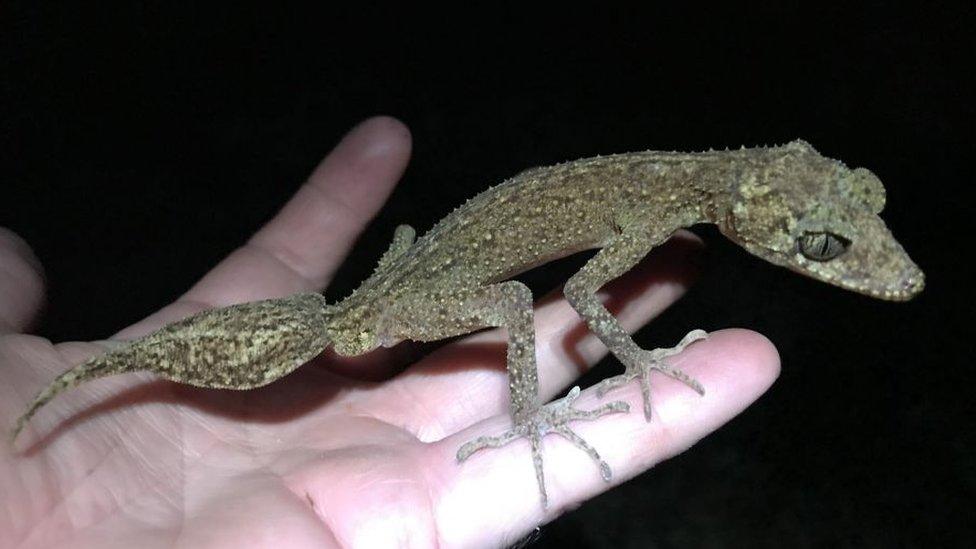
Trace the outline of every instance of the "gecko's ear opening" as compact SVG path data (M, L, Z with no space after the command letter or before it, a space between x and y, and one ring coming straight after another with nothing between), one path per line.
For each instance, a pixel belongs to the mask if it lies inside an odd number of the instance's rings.
M857 168L852 171L848 180L849 186L848 190L856 199L862 203L875 214L879 214L884 209L886 198L886 192L879 178L866 168Z

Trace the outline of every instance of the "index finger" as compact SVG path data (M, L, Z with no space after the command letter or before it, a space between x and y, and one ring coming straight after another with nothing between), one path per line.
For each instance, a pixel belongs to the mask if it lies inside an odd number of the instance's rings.
M382 116L366 120L352 129L316 168L306 182L272 220L215 267L177 301L113 336L126 339L142 335L167 323L206 309L308 291L318 291L324 287L364 227L380 208L398 181L408 161L411 149L411 137L407 127L394 118Z
M435 519L446 545L473 545L488 531L504 539L517 539L531 529L588 499L683 451L745 409L769 388L779 373L779 355L768 340L753 331L730 329L712 333L710 338L686 349L673 362L704 383L708 390L703 398L675 380L655 375L652 384L653 418L648 423L640 412L641 399L636 382L609 393L604 401L621 399L630 403L632 412L572 424L572 428L591 443L612 468L612 481L604 482L592 458L556 435L543 439L543 457L551 507L542 509L527 441L520 440L501 448L483 450L459 465L455 456L460 445L480 434L501 432L512 423L505 413L427 446L440 483L433 493ZM579 409L596 408L592 387L579 400Z
M361 231L383 204L402 174L409 158L411 141L409 131L401 122L389 117L373 117L353 128L315 169L307 181L272 220L260 230L244 245L232 253L186 293L185 299L217 306L322 289L334 273Z

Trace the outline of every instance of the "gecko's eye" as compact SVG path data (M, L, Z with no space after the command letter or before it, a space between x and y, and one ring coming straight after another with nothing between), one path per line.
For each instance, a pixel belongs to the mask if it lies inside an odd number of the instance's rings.
M836 234L824 231L825 232L804 232L797 240L798 251L807 258L814 261L823 262L833 259L845 252L852 241Z

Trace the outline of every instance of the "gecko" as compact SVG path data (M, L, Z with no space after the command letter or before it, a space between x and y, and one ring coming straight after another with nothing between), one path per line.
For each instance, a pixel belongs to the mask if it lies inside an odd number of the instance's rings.
M507 363L512 428L500 434L481 436L459 447L458 463L483 450L527 438L543 507L548 505L541 446L544 435L559 434L594 460L604 481L611 481L611 470L598 451L572 430L570 422L630 411L627 403L617 400L587 411L573 407L580 387L552 402L541 402L536 363L532 292L513 276L558 258L586 250L599 250L564 284L564 296L594 334L624 366L624 373L598 383L597 394L636 380L641 390L645 420L651 421L650 374L654 371L678 380L703 396L705 387L667 360L707 334L694 329L672 348L646 350L640 347L599 300L597 290L629 269L679 229L702 223L716 224L722 234L763 260L837 286L883 300L906 301L924 289L924 276L879 217L887 198L881 181L867 168L850 169L840 161L824 157L805 141L796 140L781 146L689 153L649 151L593 157L525 171L481 193L454 210L418 239L410 225L400 225L372 274L345 299L329 304L321 293L300 293L286 297L245 303L198 313L84 362L59 375L35 397L11 430L14 439L37 410L65 389L102 376L145 370L176 382L202 387L244 390L263 386L288 374L330 346L338 355L356 356L406 340L433 341L494 327L507 329Z

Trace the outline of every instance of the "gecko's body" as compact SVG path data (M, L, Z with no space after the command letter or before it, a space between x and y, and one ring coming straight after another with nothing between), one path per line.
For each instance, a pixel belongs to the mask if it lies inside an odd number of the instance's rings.
M561 434L592 456L608 480L611 471L594 450L567 427L567 422L627 410L625 403L613 402L591 411L574 410L575 389L565 398L547 405L539 401L534 346L532 296L526 285L508 278L535 266L586 249L600 249L565 285L565 296L598 337L626 367L625 373L602 383L604 389L638 378L645 398L645 415L650 419L648 372L655 370L679 379L701 393L702 387L664 359L706 334L696 329L673 349L647 351L638 347L596 297L597 289L625 272L678 229L704 222L717 224L723 233L757 256L830 283L882 299L907 300L923 288L923 276L877 216L884 204L884 190L878 178L863 168L853 170L820 155L802 140L780 147L686 154L650 152L605 156L529 170L472 198L417 240L411 227L401 226L372 276L344 301L328 306L320 294L302 294L205 312L176 323L62 374L34 400L14 431L58 392L93 378L126 371L150 370L174 381L202 386L245 389L264 385L287 374L329 346L342 355L357 355L404 340L431 341L491 327L506 327L513 430L496 437L482 437L463 446L457 455L461 461L480 448L498 446L524 436L530 439L541 492L546 499L539 440L549 431Z

